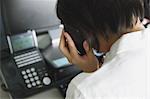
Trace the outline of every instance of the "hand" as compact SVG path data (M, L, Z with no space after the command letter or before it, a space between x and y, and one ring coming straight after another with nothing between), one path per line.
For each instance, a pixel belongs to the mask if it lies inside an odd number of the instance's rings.
M84 40L83 45L83 46L86 52L86 55L82 56L79 55L78 52L77 48L76 48L74 43L72 39L68 33L64 32L63 31L61 37L59 47L61 51L67 58L69 62L76 65L82 70L85 72L92 72L96 71L99 67L99 63L97 59L93 53L92 49L89 46L86 40L85 42Z

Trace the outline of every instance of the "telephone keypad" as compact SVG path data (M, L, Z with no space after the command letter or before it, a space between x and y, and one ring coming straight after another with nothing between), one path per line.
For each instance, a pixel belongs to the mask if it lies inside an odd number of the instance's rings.
M28 88L37 87L35 86L40 86L42 84L39 78L38 74L35 69L36 68L30 68L32 69L27 69L22 71L21 74L22 74L25 81L25 83L27 87Z
M21 72L22 75L24 79L24 81L26 85L26 87L30 89L31 88L37 88L35 87L39 88L44 85L47 85L45 86L50 85L51 81L51 80L48 76L48 74L46 70L46 68L40 68L42 69L39 68L37 69L33 67L32 68L28 68L22 71Z

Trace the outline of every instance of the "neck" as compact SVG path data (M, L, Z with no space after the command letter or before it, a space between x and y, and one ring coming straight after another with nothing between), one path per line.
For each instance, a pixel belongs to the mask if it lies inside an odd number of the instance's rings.
M112 35L114 34L110 35L110 39L107 41L102 38L100 38L102 41L103 42L99 44L102 44L100 45L104 47L100 47L101 51L106 52L108 52L113 44L123 35L125 34L134 32L143 30L144 28L143 24L139 21L141 20L138 20L136 25L134 25L132 29L127 29L126 32L122 33L120 34L122 35Z
M127 29L126 33L123 34L125 34L134 32L143 30L144 28L144 26L140 20L138 18L137 24L134 25L133 28L129 29Z

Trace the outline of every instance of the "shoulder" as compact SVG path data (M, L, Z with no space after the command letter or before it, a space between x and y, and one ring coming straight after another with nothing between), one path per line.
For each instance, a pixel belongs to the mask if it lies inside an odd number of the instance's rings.
M84 82L84 80L92 74L89 73L81 73L79 74L71 80L70 84L68 86L66 94L66 99L86 99L84 96L82 91L80 90L83 89L79 86L83 85L80 83Z

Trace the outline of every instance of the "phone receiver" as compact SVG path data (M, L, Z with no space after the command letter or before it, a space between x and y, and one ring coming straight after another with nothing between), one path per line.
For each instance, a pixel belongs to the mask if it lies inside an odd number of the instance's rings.
M83 56L83 55L87 54L86 53L85 49L84 51L83 42L86 40L82 33L79 32L79 31L72 27L64 25L64 31L68 33L69 33L69 34L73 40L78 51L79 55Z

